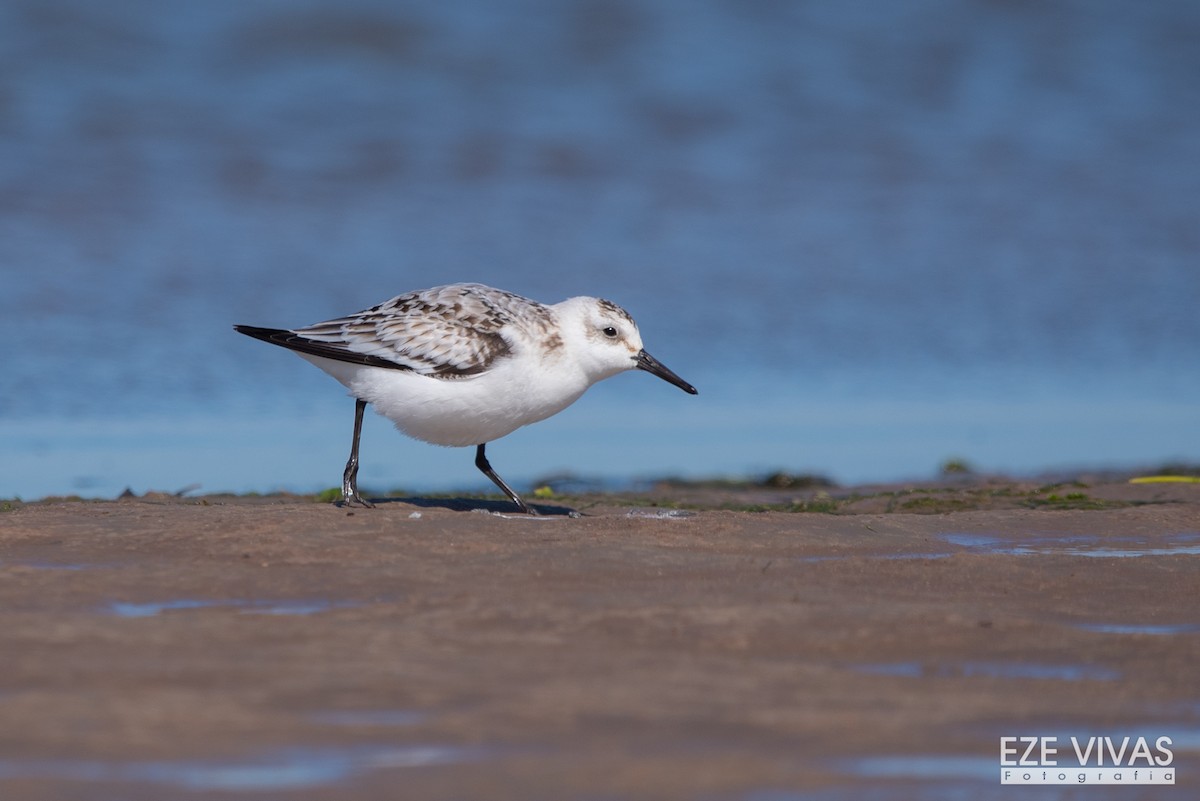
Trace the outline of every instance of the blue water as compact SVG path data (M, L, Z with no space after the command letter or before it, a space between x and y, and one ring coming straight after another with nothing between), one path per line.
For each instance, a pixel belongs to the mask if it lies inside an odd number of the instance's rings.
M725 475L779 469L822 472L843 483L929 476L945 458L965 458L981 469L1020 471L1200 460L1200 214L1200 47L1200 6L1190 0L1006 3L921 0L906 3L458 2L92 3L0 5L0 339L0 497L157 490L310 490L337 484L348 447L352 405L335 382L291 355L233 334L231 323L298 326L363 308L406 290L459 280L479 280L548 301L589 293L619 301L639 319L649 351L701 389L695 399L640 373L607 381L567 412L489 448L494 466L518 487L559 471L606 478ZM409 442L375 419L365 433L361 482L365 487L425 489L487 486L468 454Z

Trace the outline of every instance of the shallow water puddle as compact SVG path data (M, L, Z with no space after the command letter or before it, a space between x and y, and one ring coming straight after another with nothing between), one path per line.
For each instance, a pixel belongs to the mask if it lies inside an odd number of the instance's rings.
M932 552L928 553L871 554L846 554L803 557L796 560L801 563L806 564L848 560L854 558L889 561L926 560L944 559L954 556L952 552Z
M1126 558L1165 555L1200 555L1200 533L1183 533L1164 538L1159 545L1152 546L1134 537L1100 537L1093 535L1042 536L1034 534L1025 540L1014 540L997 536L972 533L950 532L935 535L946 544L965 549L967 553L994 555L1059 555L1104 558ZM799 563L812 564L858 558L889 561L946 559L964 552L959 551L908 552L885 554L844 553L808 556L797 559ZM1113 543L1121 543L1121 547L1113 547Z
M4 561L0 560L0 568L19 568L35 570L49 570L80 571L99 566L79 563L59 563L35 560L29 561Z
M1116 624L1094 623L1075 624L1077 628L1097 632L1111 634L1139 634L1165 636L1194 633L1200 633L1200 624Z
M350 608L358 605L350 602L336 602L318 599L311 600L269 601L238 599L223 600L173 599L167 601L143 603L113 602L104 607L104 611L126 618L154 617L168 611L216 608L235 608L242 614L291 615L304 616L341 608Z
M966 779L995 780L998 770L998 759L989 757L932 755L915 755L890 757L870 757L846 761L844 765L847 771L862 777L881 778L939 779Z
M1031 663L1012 663L977 661L953 664L926 665L919 662L903 662L854 665L850 668L856 672L878 675L911 678L933 677L942 678L984 677L989 678L1074 681L1090 680L1111 681L1121 678L1119 672L1101 667L1081 665L1055 665Z
M922 801L1015 801L1011 788L997 785L993 788L976 781L966 782L962 780L955 781L897 782L895 776L885 783L861 777L872 781L868 786L856 781L852 786L839 786L799 791L793 790L758 790L732 797L728 801L911 801L916 798ZM1064 796L1054 786L1046 792L1041 788L1021 788L1020 801L1064 801ZM1089 801L1109 801L1113 797L1088 794Z
M59 760L0 760L0 779L64 779L89 782L130 782L163 784L191 790L236 791L266 791L315 787L334 784L374 770L452 764L480 758L479 751L455 747L431 746L308 749L294 749L255 759L220 761L191 760L152 762L114 762Z
M1077 797L1089 801L1129 801L1130 797L1126 788L1118 788L1122 794L1110 794L1092 787L1086 796L1078 796L1063 793L1061 787L1021 787L1019 796L1014 795L1013 788L1001 785L993 780L940 777L922 780L904 776L877 778L863 776L848 786L838 786L800 791L788 790L762 790L732 797L727 801L913 801L917 799L921 801L1074 801Z
M687 519L695 516L696 512L680 509L648 509L636 508L627 511L624 517L634 519L669 520Z
M359 726L398 727L414 726L423 722L429 717L424 713L412 710L392 709L379 709L377 710L337 710L314 713L309 718L315 722L336 726L354 727Z
M1192 533L1179 534L1165 538L1162 545L1151 546L1134 538L1103 538L1093 535L1080 535L1041 537L1035 535L1024 542L987 535L968 533L944 533L937 536L951 544L961 546L972 552L1001 555L1059 555L1101 558L1129 558L1164 555L1200 555L1200 534ZM1113 543L1122 543L1121 547L1112 547Z

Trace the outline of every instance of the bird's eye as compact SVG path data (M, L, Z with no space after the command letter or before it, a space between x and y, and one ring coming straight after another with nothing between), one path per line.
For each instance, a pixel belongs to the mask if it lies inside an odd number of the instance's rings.
M602 333L607 337L611 338L615 338L618 333L616 327L608 326L602 329Z

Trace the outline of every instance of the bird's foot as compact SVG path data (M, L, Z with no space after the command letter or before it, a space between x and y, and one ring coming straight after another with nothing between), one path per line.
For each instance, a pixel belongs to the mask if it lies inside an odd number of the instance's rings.
M511 500L514 502L517 507L519 512L531 516L540 516L539 512L535 509L527 504L518 496L514 493L510 493Z
M337 507L350 507L375 508L375 504L362 497L357 490L357 487L349 491L343 491L342 499L336 503Z

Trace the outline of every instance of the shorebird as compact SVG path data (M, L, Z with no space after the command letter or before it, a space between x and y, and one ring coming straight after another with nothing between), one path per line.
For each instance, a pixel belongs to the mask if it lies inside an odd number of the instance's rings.
M537 514L493 469L486 456L486 444L565 409L596 382L633 368L648 371L694 396L697 390L645 351L637 325L626 311L608 300L578 296L550 306L482 284L461 283L410 292L350 315L294 330L235 325L236 331L294 351L341 382L356 400L351 451L343 473L342 504L372 506L358 491L359 444L364 411L368 403L407 436L437 445L476 448L475 465L524 513Z

